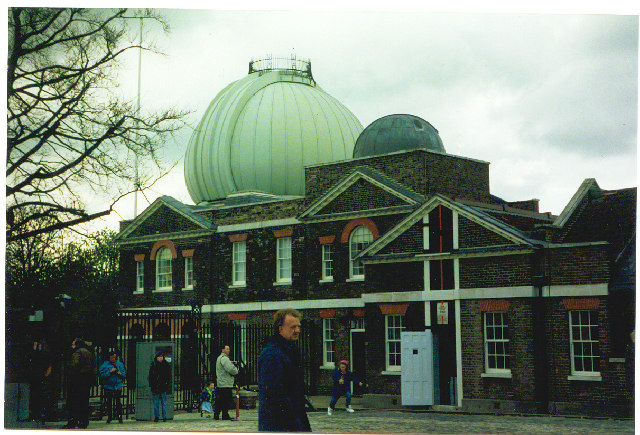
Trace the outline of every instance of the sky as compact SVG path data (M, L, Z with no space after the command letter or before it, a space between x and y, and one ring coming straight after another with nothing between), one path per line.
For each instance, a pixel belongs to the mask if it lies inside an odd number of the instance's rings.
M143 53L141 103L145 110L171 106L190 111L185 128L166 146L165 157L177 164L172 172L138 198L138 214L159 196L168 195L192 205L184 180L183 159L190 135L209 104L226 85L247 75L249 61L271 54L286 57L291 54L311 60L314 77L320 87L343 103L365 127L382 116L398 113L414 114L430 122L439 132L447 153L490 162L490 192L508 201L539 198L541 211L559 214L585 178L595 178L603 190L637 186L638 65L638 16L604 14L433 13L406 9L394 10L194 10L162 9L172 31L164 35L157 24L144 24L144 43L153 42L165 55ZM120 201L111 216L93 225L117 230L118 220L133 218L133 195ZM136 94L137 53L123 59L122 95Z

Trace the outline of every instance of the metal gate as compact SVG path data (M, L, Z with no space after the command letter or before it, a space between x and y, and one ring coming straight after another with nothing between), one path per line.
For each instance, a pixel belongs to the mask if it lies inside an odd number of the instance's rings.
M206 382L211 379L215 380L215 361L224 345L229 345L231 349L230 357L239 364L240 372L236 379L241 388L256 385L258 373L257 360L266 340L272 333L272 325L251 325L228 323L213 323L207 318L202 318L198 312L186 311L147 311L139 310L118 312L119 324L117 344L121 358L127 369L127 377L123 391L123 413L130 414L134 413L136 374L136 343L147 341L170 341L175 344L174 367L174 396L176 409L191 411L198 408L200 392ZM315 391L315 380L314 371L318 368L312 362L317 360L314 353L316 332L312 322L303 320L302 332L297 343L301 351L305 382L310 391Z

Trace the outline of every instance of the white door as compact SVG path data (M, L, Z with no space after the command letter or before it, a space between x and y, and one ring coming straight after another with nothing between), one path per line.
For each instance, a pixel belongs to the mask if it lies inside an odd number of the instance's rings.
M432 335L430 330L422 331L401 332L401 397L403 406L411 406L434 405L433 376Z

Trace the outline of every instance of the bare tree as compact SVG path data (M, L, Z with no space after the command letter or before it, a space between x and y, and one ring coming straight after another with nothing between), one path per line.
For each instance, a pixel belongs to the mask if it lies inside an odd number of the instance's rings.
M134 103L118 96L118 70L123 53L137 46L134 33L127 30L131 20L124 19L127 10L30 8L9 8L7 92L7 242L14 241L87 222L110 213L118 199L135 190L136 178L142 188L148 187L171 168L160 156L159 151L167 139L182 126L185 113L175 109L139 114ZM98 211L87 211L86 197L104 197L109 205ZM136 154L146 166L137 178L134 163ZM161 17L147 10L146 14L164 25ZM34 221L46 222L44 225L32 225Z

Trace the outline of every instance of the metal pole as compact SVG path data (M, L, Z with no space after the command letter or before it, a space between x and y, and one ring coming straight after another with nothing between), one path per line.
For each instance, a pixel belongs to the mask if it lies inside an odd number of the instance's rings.
M140 26L139 51L138 73L137 94L136 114L139 118L140 112L140 106L141 84L141 67L142 45L142 40L143 18L141 17L139 18ZM134 219L138 216L137 208L137 202L139 186L139 161L138 154L139 153L135 152L135 177L134 184L135 182L134 201Z

